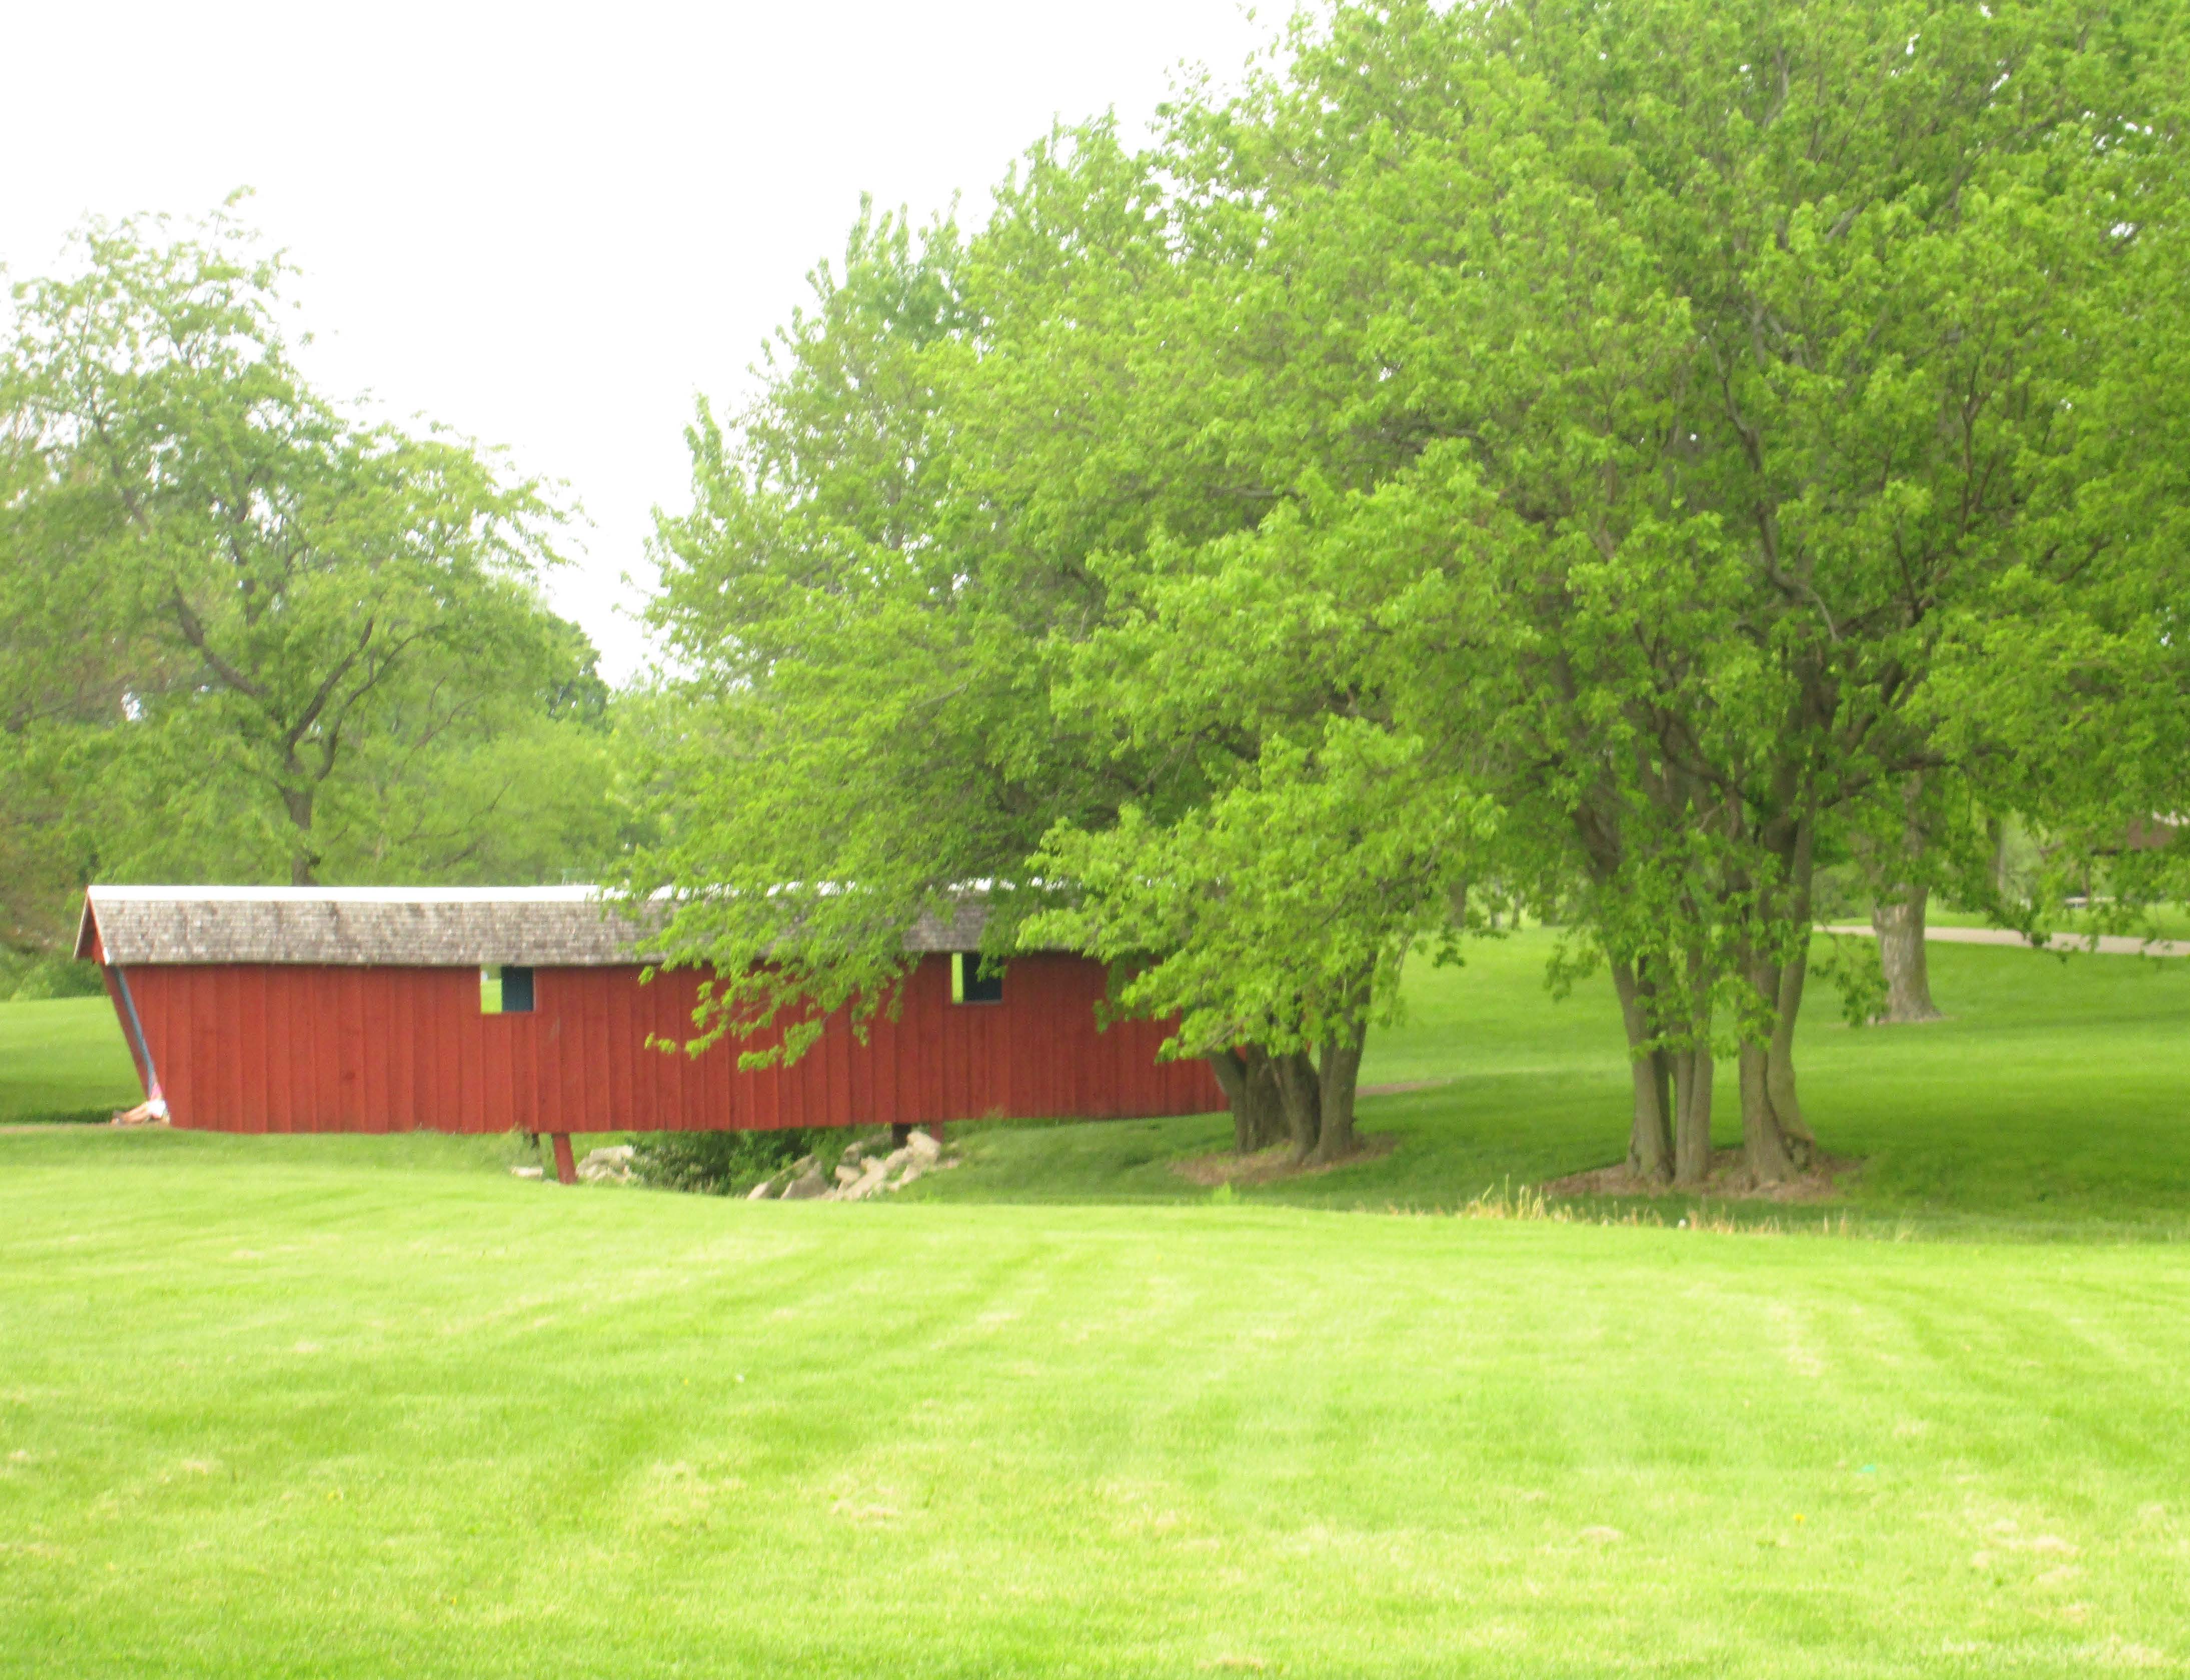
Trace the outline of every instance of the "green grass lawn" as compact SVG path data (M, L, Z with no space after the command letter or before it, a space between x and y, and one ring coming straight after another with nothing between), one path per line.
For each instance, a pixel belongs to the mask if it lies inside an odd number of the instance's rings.
M1950 1019L1925 1026L1848 1029L1830 989L1813 988L1796 1057L1807 1110L1825 1148L1867 1162L1838 1210L1875 1227L1998 1235L2139 1234L2190 1238L2190 962L1940 944L1930 951L1935 994ZM1363 1100L1363 1129L1398 1134L1393 1154L1312 1177L1239 1192L1251 1200L1345 1208L1454 1208L1501 1183L1529 1183L1615 1161L1625 1153L1631 1088L1608 985L1601 979L1554 1002L1540 979L1552 936L1536 931L1478 949L1464 968L1421 971L1411 978L1407 1024L1371 1038L1364 1082L1448 1081L1430 1089ZM954 1200L1177 1199L1202 1194L1183 1183L1171 1162L1228 1144L1228 1121L1214 1117L1098 1127L968 1128L965 1144L975 1170L930 1181L911 1193ZM1739 1142L1738 1104L1729 1063L1716 1087L1718 1141ZM1676 1221L1689 1206L1669 1198L1663 1216ZM1765 1210L1739 1217L1796 1217Z
M132 1106L143 1099L134 1070L108 999L99 996L26 1002L0 1002L0 1124L31 1121L106 1119L114 1109Z
M1402 1138L1393 1155L1211 1205L1169 1162L1223 1138L1222 1120L966 1129L967 1165L880 1205L774 1205L514 1181L504 1139L232 1138L48 1126L0 1136L0 1675L1330 1675L2059 1676L2190 1669L2190 965L1937 947L1938 1026L1847 1031L1820 997L1802 1051L1806 1094L1827 1146L1870 1161L1830 1237L1807 1209L1782 1234L1391 1214L1610 1160L1623 1143L1626 1079L1601 985L1554 1004L1539 982L1546 936L1530 934L1412 983L1413 1018L1375 1044L1370 1078L1450 1082L1364 1104L1364 1125ZM37 1003L0 1012L7 1085L124 1098L95 1014ZM74 1083L35 1064L43 1023L87 1071Z
M465 1150L52 1132L0 1144L0 1671L61 1675L1427 1674L2060 1675L2178 1667L2189 1651L2190 1251L2170 1246L1934 1244L1335 1214L1288 1208L754 1205L651 1193L554 1190L468 1170Z

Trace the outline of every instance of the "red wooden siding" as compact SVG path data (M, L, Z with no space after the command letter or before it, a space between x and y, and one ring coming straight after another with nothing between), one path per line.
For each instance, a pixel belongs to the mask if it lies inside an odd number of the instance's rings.
M997 1004L952 1004L949 956L925 956L908 980L899 1020L876 1019L863 1046L839 1017L793 1067L740 1070L740 1044L721 1043L698 1058L646 1048L649 1036L678 1041L689 1033L697 977L670 972L642 987L638 968L538 968L533 1013L482 1015L478 971L468 968L218 965L138 966L124 970L173 1125L235 1132L742 1129L951 1121L991 1116L1116 1118L1202 1112L1223 1107L1222 1093L1203 1062L1158 1063L1162 1024L1126 1021L1098 1032L1093 1012L1105 989L1102 966L1067 954L1013 959Z

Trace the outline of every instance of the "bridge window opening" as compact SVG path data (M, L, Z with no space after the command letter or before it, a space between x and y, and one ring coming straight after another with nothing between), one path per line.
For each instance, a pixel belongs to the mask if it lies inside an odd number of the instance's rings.
M511 965L483 968L480 972L482 1014L527 1013L534 1011L534 975L532 968Z
M962 952L952 954L952 1002L956 1004L1001 1003L1003 995L1003 975L1000 965L984 973L979 953Z

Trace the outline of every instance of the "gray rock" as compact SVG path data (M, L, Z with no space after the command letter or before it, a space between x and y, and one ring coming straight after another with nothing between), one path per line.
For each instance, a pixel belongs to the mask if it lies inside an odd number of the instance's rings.
M792 1180L782 1193L781 1200L805 1200L820 1198L831 1195L827 1182L818 1170L810 1169Z
M633 1145L620 1145L594 1149L585 1158L585 1163L604 1165L619 1167L629 1166L635 1152Z
M905 1150L923 1167L933 1165L941 1155L941 1145L932 1135L923 1130L915 1130L910 1134Z
M593 1149L577 1164L576 1173L581 1181L587 1183L632 1183L634 1178L630 1164L635 1153L632 1145L620 1145Z
M525 1179L541 1179L543 1176L543 1169L539 1166L525 1166L519 1165L510 1167L511 1175Z
M894 1172L908 1165L913 1158L910 1147L893 1151L882 1160L885 1172Z
M839 1184L848 1186L859 1181L863 1175L860 1166L846 1163L838 1165L834 1170L834 1177Z
M879 1193L887 1187L888 1175L882 1158L871 1158L865 1162L865 1169L855 1180L845 1184L838 1193L838 1199L845 1200L864 1200Z
M746 1199L750 1200L772 1198L776 1194L774 1179L766 1179L755 1185L747 1194Z

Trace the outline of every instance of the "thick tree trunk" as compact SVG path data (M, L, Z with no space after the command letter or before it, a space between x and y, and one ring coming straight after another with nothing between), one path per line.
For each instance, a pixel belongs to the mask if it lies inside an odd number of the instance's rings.
M1205 1058L1224 1093L1234 1125L1235 1152L1244 1155L1250 1152L1254 1115L1247 1070L1240 1050L1229 1049L1209 1054Z
M1319 1165L1334 1162L1352 1155L1358 1147L1354 1127L1354 1114L1359 1072L1365 1043L1365 1023L1358 1022L1342 1036L1325 1041L1321 1049L1319 1096L1320 1123L1313 1159Z
M1671 1092L1670 1070L1665 1053L1648 1047L1658 1035L1654 1007L1655 996L1646 974L1632 963L1615 959L1610 965L1629 1046L1634 1093L1634 1110L1627 1165L1630 1172L1645 1181L1665 1183L1672 1173L1672 1141L1669 1118Z
M1711 1045L1711 994L1716 976L1704 954L1694 949L1688 954L1688 1007L1691 1013L1687 1026L1686 1046L1676 1060L1674 1070L1675 1181L1685 1186L1700 1186L1708 1180L1712 1161L1711 1110L1715 1069Z
M1699 1186L1708 1180L1712 1158L1711 1124L1714 1064L1710 1050L1706 1022L1694 1047L1680 1052L1672 1059L1675 1119L1673 1180L1682 1186Z
M1881 1020L1892 1024L1923 1022L1942 1019L1929 990L1926 932L1928 888L1919 885L1903 888L1897 897L1881 897L1875 905L1871 917L1887 988L1886 1007Z
M1751 971L1751 982L1775 1006L1773 1027L1766 1040L1745 1041L1740 1051L1739 1072L1745 1150L1749 1173L1757 1184L1778 1183L1797 1177L1815 1161L1815 1140L1802 1117L1796 1093L1791 1047L1807 972L1807 952L1784 964L1760 964Z
M1258 1045L1251 1043L1207 1058L1226 1095L1234 1123L1236 1150L1244 1155L1279 1143L1287 1133L1286 1118L1274 1059Z
M1296 1164L1307 1161L1316 1148L1321 1128L1320 1080L1311 1058L1306 1052L1293 1052L1271 1058L1288 1129L1291 1135Z

